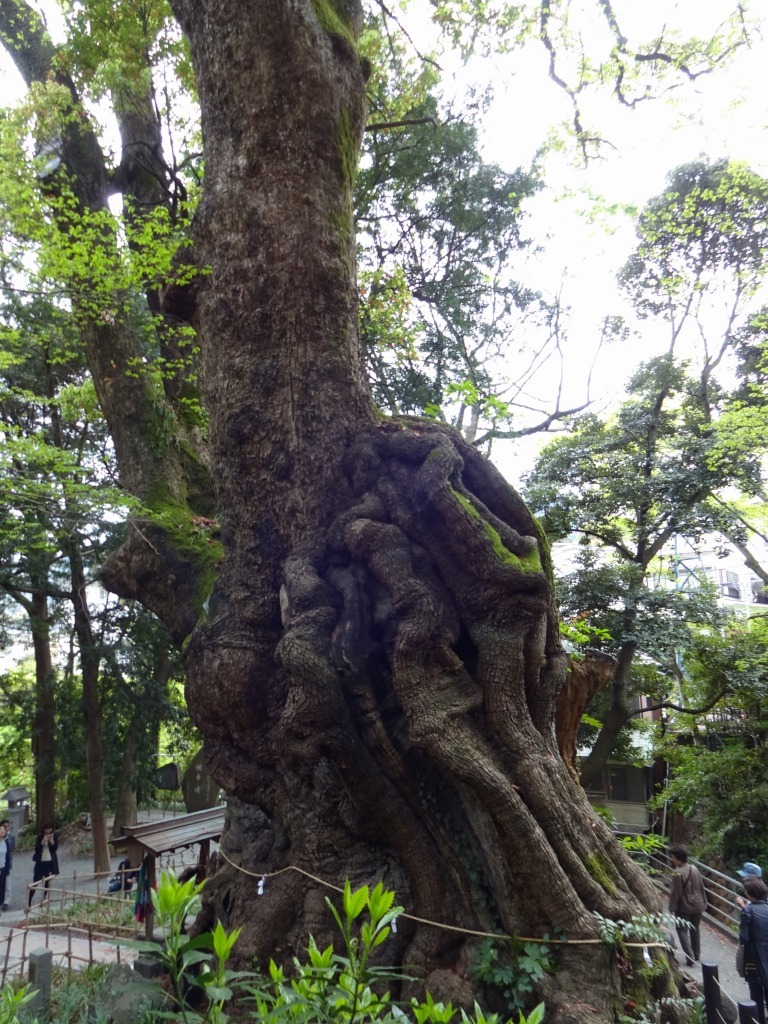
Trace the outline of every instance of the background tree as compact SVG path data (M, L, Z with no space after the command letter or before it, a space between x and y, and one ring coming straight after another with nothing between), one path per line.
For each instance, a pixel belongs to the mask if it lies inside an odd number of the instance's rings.
M637 688L630 685L632 663L642 646L642 621L661 625L658 604L669 605L673 593L653 579L653 563L675 537L687 538L695 547L703 533L720 533L745 552L750 515L748 502L762 495L761 442L746 430L741 391L731 396L718 379L718 369L733 360L743 333L755 319L760 287L765 277L768 182L742 165L702 160L671 172L667 190L649 202L638 219L638 245L620 276L638 314L664 329L668 353L640 369L627 383L628 398L613 417L581 419L568 437L555 442L544 451L529 481L528 496L557 537L576 530L587 543L596 542L624 567L619 569L587 557L569 580L565 607L582 621L610 629L618 663L602 728L581 768L584 784L594 781L616 745L621 729L632 719ZM677 643L687 647L684 634L673 645L654 638L644 649L672 653ZM639 609L649 603L656 608L650 618ZM679 354L694 356L688 363Z
M768 854L765 838L765 824L768 817L768 790L765 785L767 720L766 711L766 618L761 614L746 620L732 618L721 632L700 631L686 657L685 692L690 703L702 703L714 685L727 694L707 716L670 713L658 752L670 765L669 781L657 799L659 807L666 803L698 822L697 844L703 853L735 863L754 858L758 862Z
M602 422L591 414L579 420L567 435L547 445L529 479L526 494L552 536L563 538L574 532L583 539L582 557L564 582L563 606L566 616L584 626L605 629L611 639L595 643L616 657L609 709L602 719L603 725L580 771L585 786L598 777L616 745L620 732L638 712L633 702L640 692L631 677L638 653L651 658L671 681L676 652L689 644L687 620L710 622L716 615L711 595L702 592L686 593L676 589L674 579L658 579L657 559L676 535L695 540L703 534L730 526L732 522L712 496L749 479L746 466L725 465L708 457L715 440L703 433L694 393L683 371L668 355L641 368L628 383L629 396L616 413Z

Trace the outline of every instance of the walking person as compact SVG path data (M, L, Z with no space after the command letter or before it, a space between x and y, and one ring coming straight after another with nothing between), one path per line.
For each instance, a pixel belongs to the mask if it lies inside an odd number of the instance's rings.
M740 945L744 947L744 976L748 985L750 998L756 1003L756 1018L759 1024L766 1024L765 1008L768 1003L768 888L762 880L752 876L745 878L743 885L748 902L742 911L740 922L739 937Z
M675 872L669 897L669 912L683 921L676 928L681 947L686 957L686 965L691 966L700 959L700 926L701 916L707 905L706 894L702 877L695 866L688 864L688 852L683 845L674 844L669 847L667 852Z
M5 911L9 910L9 905L11 894L10 874L12 870L13 855L15 851L16 838L12 831L12 825L9 819L1 819L0 826L5 826L6 832L5 840L6 842L6 862L5 866L6 882L4 897L0 906L0 910Z
M51 878L59 874L59 869L57 856L58 838L52 823L45 823L36 840L33 856L34 866L33 883L45 882L44 887L47 892ZM34 897L35 887L30 887L27 907L31 907Z
M742 884L748 878L753 877L758 879L762 879L762 871L759 865L753 862L745 862L742 869L736 871L742 880ZM740 896L737 896L734 901L741 910L746 906L748 901Z
M0 909L7 910L8 906L6 902L6 887L10 861L10 854L6 837L7 834L5 825L0 822Z

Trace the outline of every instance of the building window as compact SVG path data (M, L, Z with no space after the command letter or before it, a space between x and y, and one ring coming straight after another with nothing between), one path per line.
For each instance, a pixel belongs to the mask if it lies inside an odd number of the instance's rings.
M738 574L728 570L721 569L719 573L720 577L720 585L722 596L733 599L738 599L741 597Z

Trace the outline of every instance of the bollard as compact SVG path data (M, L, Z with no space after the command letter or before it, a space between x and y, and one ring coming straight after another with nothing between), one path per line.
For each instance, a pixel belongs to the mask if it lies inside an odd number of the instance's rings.
M44 947L30 951L28 975L29 982L36 990L33 998L29 1004L30 1014L34 1017L43 1017L47 1015L50 1008L52 981L53 951Z
M721 997L718 968L717 964L707 963L702 963L703 991L707 1024L723 1024L725 1018L722 1013Z
M145 953L136 958L133 965L134 971L143 977L149 979L157 977L163 973L163 966L157 957L150 954Z
M746 1001L737 1003L738 1009L738 1014L739 1024L756 1024L757 1020L757 1007L755 1001Z

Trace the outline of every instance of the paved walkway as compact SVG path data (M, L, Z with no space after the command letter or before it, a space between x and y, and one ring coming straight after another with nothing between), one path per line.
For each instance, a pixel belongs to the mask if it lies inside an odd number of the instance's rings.
M738 976L735 965L737 940L706 921L702 921L700 928L701 944L701 962L715 964L718 968L718 977L724 1004L730 999L734 1006L732 1012L735 1016L735 1004L748 1000L749 996L746 982ZM682 966L683 972L694 980L700 988L702 981L702 971L698 965L689 968L685 966L685 957L679 947L676 951L677 962Z

